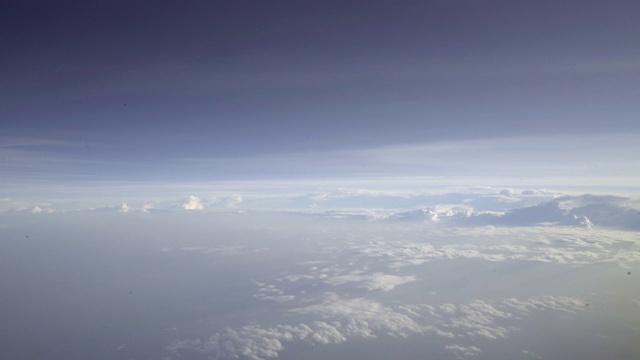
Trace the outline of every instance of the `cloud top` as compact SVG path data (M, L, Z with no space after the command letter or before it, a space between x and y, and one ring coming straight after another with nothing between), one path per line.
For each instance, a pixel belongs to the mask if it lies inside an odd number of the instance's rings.
M199 198L193 195L190 195L182 201L181 205L180 205L182 209L187 210L203 210L204 208L203 204Z
M315 316L320 319L294 325L284 324L267 327L253 324L235 328L228 328L205 339L188 339L176 340L166 347L167 351L178 359L193 353L201 354L218 359L239 359L262 360L278 357L293 342L303 342L320 345L344 343L350 339L371 339L381 336L404 337L429 333L437 336L445 342L444 349L461 358L478 355L483 351L478 346L447 343L453 340L473 341L477 339L488 341L507 338L518 329L513 325L535 311L550 311L573 312L584 309L584 302L578 298L546 296L526 299L505 299L495 302L477 300L464 304L446 304L439 309L428 304L400 305L389 307L368 299L343 297L333 293L326 293L322 302L290 310L299 314ZM509 325L500 325L506 321Z

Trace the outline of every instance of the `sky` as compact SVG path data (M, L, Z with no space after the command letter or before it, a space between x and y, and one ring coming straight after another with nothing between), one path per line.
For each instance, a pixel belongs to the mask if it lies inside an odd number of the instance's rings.
M597 179L595 183L611 186L637 183L640 163L638 108L640 65L640 25L637 21L638 3L631 1L284 1L275 2L249 1L135 2L107 1L7 1L2 4L0 111L3 121L0 147L5 194L16 187L107 182L159 182L184 183L229 180L363 178L410 176L457 176L492 179L474 185L492 185L496 178L536 179L549 178Z
M417 1L91 1L5 0L0 6L0 359L216 360L358 359L640 359L640 137L640 3L636 1L451 0Z

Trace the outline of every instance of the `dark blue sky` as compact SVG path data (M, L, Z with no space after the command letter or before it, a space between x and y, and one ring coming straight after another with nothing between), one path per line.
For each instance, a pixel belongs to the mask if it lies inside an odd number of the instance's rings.
M0 10L2 61L0 69L0 111L3 123L4 159L25 156L24 163L40 154L58 154L73 161L106 162L112 165L93 172L131 171L113 164L118 161L148 162L187 158L214 158L366 148L381 146L538 135L591 135L640 132L638 117L640 90L640 3L633 1L125 1L4 1Z

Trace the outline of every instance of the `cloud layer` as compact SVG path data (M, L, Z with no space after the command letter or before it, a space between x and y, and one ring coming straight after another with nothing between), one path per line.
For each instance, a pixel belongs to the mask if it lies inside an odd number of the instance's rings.
M434 335L444 341L444 349L461 358L480 354L483 350L473 345L463 346L456 342L482 339L491 341L507 338L513 331L517 331L517 323L527 316L543 311L575 312L584 309L584 302L578 298L546 296L526 299L510 298L495 302L477 300L463 304L446 304L436 307L426 304L399 305L391 307L363 298L346 298L333 293L327 293L321 302L304 307L291 309L294 313L313 316L319 319L306 323L284 324L267 327L248 325L215 333L207 339L176 340L166 347L167 351L178 358L193 353L205 354L215 359L242 359L261 360L278 357L293 342L304 342L318 345L343 343L353 338L370 339L381 336L402 337Z

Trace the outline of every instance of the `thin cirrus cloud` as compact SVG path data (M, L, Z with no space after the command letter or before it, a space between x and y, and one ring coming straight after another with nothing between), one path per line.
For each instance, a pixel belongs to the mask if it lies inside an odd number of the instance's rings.
M522 178L539 181L545 179L565 182L557 185L566 185L573 180L583 182L591 178L593 183L634 183L640 170L640 160L636 154L640 153L638 136L634 134L602 135L588 136L543 136L447 141L367 147L358 146L319 151L300 150L268 153L259 155L224 157L215 156L183 157L172 157L170 152L161 155L149 154L131 157L108 150L110 145L99 145L100 150L73 146L55 141L21 142L24 146L5 140L3 168L13 179L46 182L53 182L65 175L69 182L143 180L182 182L202 181L280 179L380 176L477 176L501 178Z
M302 152L265 155L257 157L246 157L223 159L205 158L177 159L178 163L194 166L208 166L212 168L228 169L231 173L259 175L251 169L264 169L264 174L274 177L279 173L285 176L320 176L397 175L490 176L510 178L523 177L534 179L547 178L576 178L591 176L600 179L604 177L619 178L635 179L640 166L640 160L635 154L640 152L638 136L630 135L607 135L586 137L572 136L545 136L474 140L395 145L367 148L340 149L320 152Z

